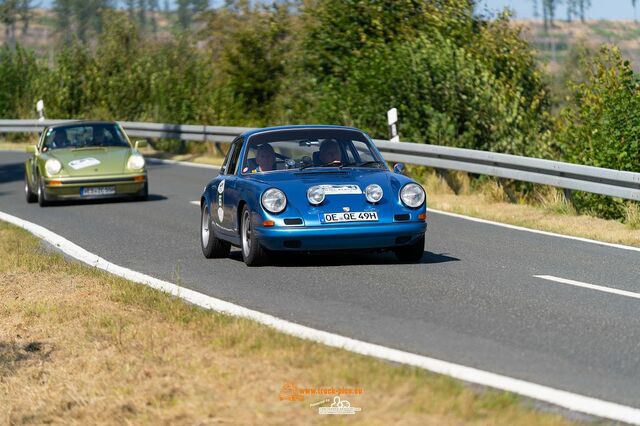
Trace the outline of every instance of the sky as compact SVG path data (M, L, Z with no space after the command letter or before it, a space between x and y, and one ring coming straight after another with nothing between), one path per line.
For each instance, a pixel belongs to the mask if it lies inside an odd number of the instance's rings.
M634 19L634 11L631 0L591 0L592 5L588 10L586 14L587 19L609 19L613 20L620 19ZM483 10L483 5L492 11L501 10L505 7L513 9L516 13L516 18L525 19L533 19L533 0L479 0L479 8ZM566 9L563 4L557 8L556 17L561 19L566 17ZM542 1L538 0L538 6ZM640 10L640 1L638 7Z
M631 0L591 0L592 5L587 12L587 19L634 19L634 11ZM516 12L516 18L525 19L533 19L533 0L478 0L480 10L486 8L491 11L498 11L507 6ZM566 9L563 5L559 5L556 16L561 19L566 17ZM34 3L42 5L44 7L50 7L54 0L35 0ZM175 6L175 0L170 0L170 5ZM161 8L164 4L164 0L159 1ZM539 5L543 0L537 0ZM640 10L640 1L638 7Z

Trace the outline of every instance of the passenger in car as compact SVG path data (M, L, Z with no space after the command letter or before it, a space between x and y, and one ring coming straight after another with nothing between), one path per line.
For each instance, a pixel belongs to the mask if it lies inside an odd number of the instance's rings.
M333 162L341 162L342 160L341 153L339 145L337 141L333 139L328 139L323 141L320 145L319 152L319 159L321 164L329 164Z

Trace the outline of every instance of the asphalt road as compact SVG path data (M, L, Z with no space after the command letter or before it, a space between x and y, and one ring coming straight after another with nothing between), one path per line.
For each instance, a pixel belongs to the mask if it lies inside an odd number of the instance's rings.
M256 310L308 326L561 389L640 408L640 299L626 296L539 279L533 275L549 275L640 294L640 253L572 240L536 234L430 213L424 260L419 264L399 264L392 255L340 256L288 256L272 267L246 268L237 249L228 259L208 260L202 256L199 244L199 207L189 203L198 199L203 187L215 174L214 170L156 163L149 168L151 200L144 202L106 202L78 203L42 208L24 201L22 164L27 154L0 151L0 210L44 226L112 262Z

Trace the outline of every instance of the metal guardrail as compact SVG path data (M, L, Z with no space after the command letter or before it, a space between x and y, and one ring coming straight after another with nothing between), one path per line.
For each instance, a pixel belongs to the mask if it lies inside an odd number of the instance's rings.
M629 172L498 153L424 144L401 142L391 142L384 140L373 140L380 151L385 154L385 160L466 172L522 181L640 201L640 173ZM251 128L198 125L188 125L134 122L119 122L130 136L150 138L169 138L193 141L199 141L229 143L238 135ZM0 133L29 133L40 132L45 126L73 120L0 120Z

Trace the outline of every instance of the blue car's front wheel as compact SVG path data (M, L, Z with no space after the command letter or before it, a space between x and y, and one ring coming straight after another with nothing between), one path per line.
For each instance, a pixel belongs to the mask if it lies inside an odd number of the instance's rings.
M242 212L242 216L240 234L241 232L242 253L244 261L248 266L258 266L264 264L268 258L268 254L258 241L254 230L251 218L251 212L246 204Z
M230 243L219 239L216 236L212 224L209 208L205 202L201 210L201 245L203 254L207 258L219 258L228 256L230 249Z
M404 262L419 262L422 258L424 254L425 240L424 234L423 236L414 242L408 245L397 248L394 251L397 259Z

